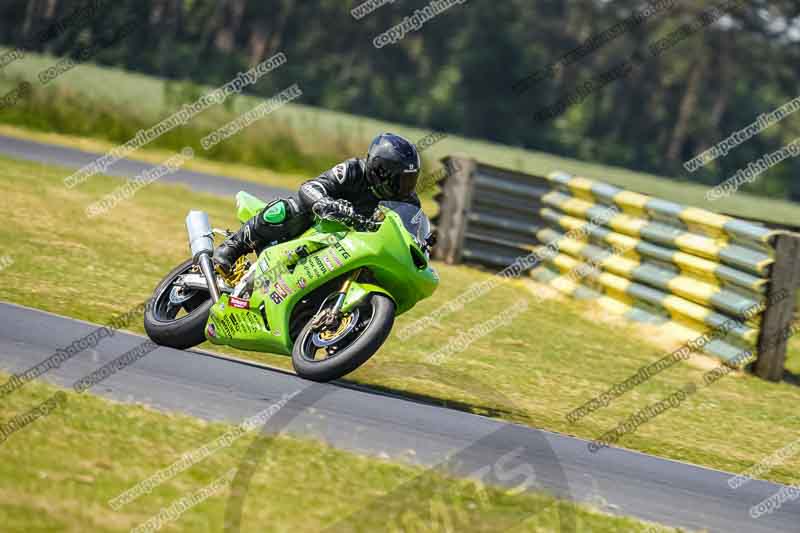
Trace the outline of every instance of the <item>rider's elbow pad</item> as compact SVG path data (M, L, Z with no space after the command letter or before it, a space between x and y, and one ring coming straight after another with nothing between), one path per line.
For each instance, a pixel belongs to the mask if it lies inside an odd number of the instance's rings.
M329 198L328 194L323 185L313 181L310 181L303 184L300 188L299 193L299 197L301 201L307 209L314 210L315 205L321 201Z

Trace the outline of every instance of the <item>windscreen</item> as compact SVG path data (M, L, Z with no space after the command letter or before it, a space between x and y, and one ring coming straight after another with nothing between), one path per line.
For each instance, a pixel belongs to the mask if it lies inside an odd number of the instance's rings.
M398 214L403 223L405 228L415 239L418 245L422 248L431 231L430 221L421 208L415 205L403 202L398 202L386 201L379 204L383 207L387 208Z

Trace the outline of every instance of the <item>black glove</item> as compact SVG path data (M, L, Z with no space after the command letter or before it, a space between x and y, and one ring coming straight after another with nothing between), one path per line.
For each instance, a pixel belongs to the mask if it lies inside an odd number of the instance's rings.
M341 199L324 198L315 203L312 208L313 212L320 218L345 222L349 222L353 220L356 214L352 205L349 201Z

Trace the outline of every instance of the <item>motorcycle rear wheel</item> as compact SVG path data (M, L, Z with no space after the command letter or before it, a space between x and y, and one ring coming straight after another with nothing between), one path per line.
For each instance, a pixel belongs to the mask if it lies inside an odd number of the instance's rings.
M210 297L209 293L199 290L187 292L182 294L178 292L175 283L179 276L189 272L194 268L193 262L190 258L172 270L159 284L154 291L152 303L144 314L144 324L145 330L150 339L157 344L177 349L187 349L198 345L205 341L205 327L213 302Z

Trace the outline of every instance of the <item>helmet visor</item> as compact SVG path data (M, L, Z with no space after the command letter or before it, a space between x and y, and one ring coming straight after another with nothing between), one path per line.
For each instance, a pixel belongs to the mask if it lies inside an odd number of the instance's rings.
M419 169L408 169L402 170L398 168L391 168L390 165L382 164L375 164L372 169L368 172L368 180L373 191L380 199L395 199L406 198L414 192L417 184L419 173Z
M400 174L396 181L397 193L400 198L404 198L409 196L415 191L418 179L419 171L415 170L416 171L407 171Z

